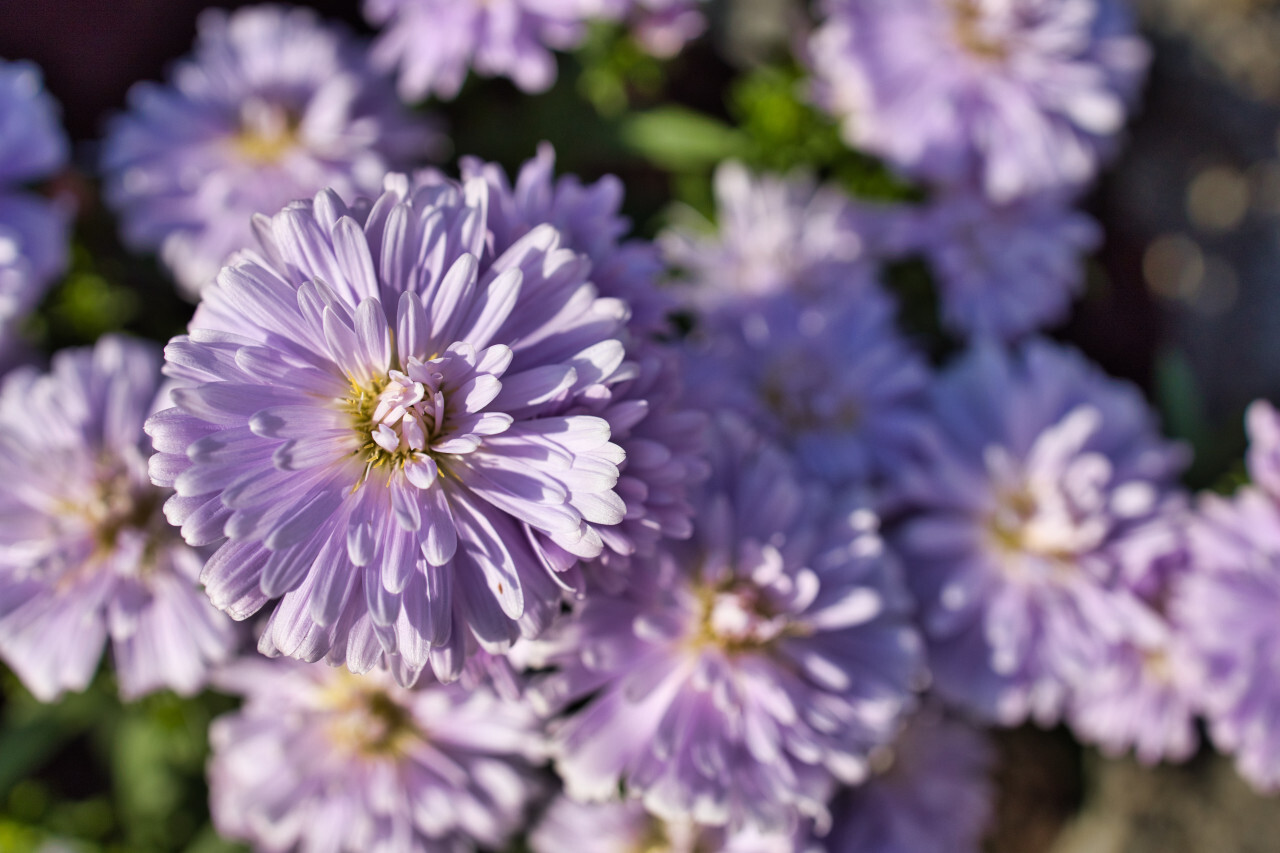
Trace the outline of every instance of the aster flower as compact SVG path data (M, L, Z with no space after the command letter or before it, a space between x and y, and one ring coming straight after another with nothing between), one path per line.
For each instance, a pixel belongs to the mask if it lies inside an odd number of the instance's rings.
M815 844L806 844L803 836L796 834L765 833L750 827L731 834L722 827L701 826L690 822L666 822L648 813L639 802L633 800L601 803L579 803L561 795L553 801L529 836L529 844L533 853L561 853L570 849L582 853L699 853L704 850L731 853L816 853L822 848Z
M43 86L39 70L29 62L0 62L0 342L13 336L6 329L32 309L50 283L60 275L67 264L67 212L62 206L18 190L19 184L49 176L66 163L68 143L58 121L58 108Z
M565 50L577 46L585 36L587 19L598 17L617 17L628 7L628 0L416 0L364 0L364 15L373 26L385 28L372 49L374 62L384 69L399 68L399 92L406 101L417 101L431 94L447 99L456 96L470 68L483 76L506 76L527 93L547 90L557 77L553 50Z
M598 557L607 545L605 529L630 517L618 481L625 453L610 439L612 424L646 411L645 402L632 396L615 411L589 415L635 374L620 337L628 312L619 300L596 297L585 257L562 247L559 231L541 224L491 261L486 255L489 188L483 180L413 187L398 177L372 206L349 207L330 191L258 222L263 255L248 254L222 272L205 294L187 335L174 339L165 352L178 385L174 407L148 422L163 451L152 462L153 478L178 490L165 511L191 543L224 541L202 575L214 604L243 619L280 595L261 642L263 652L343 663L360 672L397 652L410 670L431 662L441 679L457 678L473 637L486 652L503 653L518 635L536 636L559 612L563 582L548 562L552 553L576 560Z
M230 657L237 642L232 623L212 608L195 584L203 556L183 543L159 512L166 494L147 481L148 444L142 421L166 396L160 389L160 354L148 345L108 336L92 348L57 353L49 375L25 368L8 375L0 395L0 475L7 486L0 494L0 654L38 698L48 702L66 690L81 690L91 681L109 637L121 691L129 699L165 686L188 694L202 687L209 667Z
M548 713L585 699L585 704L554 725L552 750L570 798L602 802L616 797L620 786L662 820L788 833L805 817L824 818L826 800L837 779L852 783L865 777L869 750L892 737L918 674L920 643L907 618L907 598L875 531L876 516L863 508L831 515L821 494L798 483L784 456L736 420L722 418L713 440L713 474L699 497L694 537L686 543L668 542L653 559L637 562L636 580L621 596L589 595L575 616L529 649L529 664L555 670L534 680L526 694Z
M699 8L703 0L635 0L635 7L632 13L632 30L639 44L651 54L662 58L675 56L686 43L698 37L706 29L706 20Z
M718 227L710 235L692 227L672 229L658 238L668 262L683 271L682 294L689 305L703 312L732 312L749 310L757 301L785 293L821 301L832 294L869 287L877 273L871 261L892 229L890 215L856 207L850 198L835 188L818 186L805 176L752 175L743 165L729 161L718 168L714 180Z
M989 739L977 729L943 715L935 706L919 711L893 744L877 756L881 764L876 775L860 786L844 789L831 805L835 823L823 840L825 850L835 853L959 853L980 850L981 840L992 814L993 792L989 775L995 760Z
M953 184L975 179L993 201L1001 202L1040 191L1077 188L1091 180L1122 127L1148 61L1148 50L1135 31L1122 0L1076 0L1069 2L1015 0L823 0L824 20L810 41L810 60L816 79L815 94L820 104L843 121L843 132L848 143L881 156L910 174Z
M946 372L932 388L936 434L921 446L919 460L899 477L900 497L909 511L896 539L918 602L937 688L944 698L981 717L1012 726L1033 714L1044 724L1059 718L1069 690L1146 611L1141 598L1123 583L1122 544L1173 499L1173 482L1184 462L1184 448L1160 439L1155 420L1136 388L1106 377L1078 354L1037 339L1010 353L993 346L977 346Z
M1067 319L1073 298L1078 296L1084 285L1082 257L1099 247L1102 235L1096 222L1058 198L1044 195L1005 204L992 204L979 194L963 190L946 193L929 204L905 230L912 232L906 242L930 261L938 287L943 323L965 337L986 336L1010 340Z
M350 853L361 851L471 851L478 845L500 849L521 825L527 805L539 786L531 771L544 755L535 717L523 706L503 701L486 691L432 683L411 691L396 685L384 672L358 676L339 669L260 659L236 664L219 677L219 687L245 697L243 709L215 720L210 729L212 756L209 767L212 818L220 835L253 843L255 850Z
M630 229L630 221L620 214L624 186L615 176L608 175L587 186L574 175L554 176L555 156L550 144L541 144L535 157L524 164L512 186L502 168L470 156L461 159L462 178L483 178L490 186L489 226L493 234L493 252L500 254L539 224L550 223L561 232L565 246L588 256L592 263L591 279L601 295L626 300L631 309L630 327L640 335L666 331L666 313L671 310L675 301L658 289L656 281L665 268L656 247L648 241L623 239ZM433 179L431 174L417 176L420 181Z
M125 240L136 249L156 249L188 295L196 296L232 252L252 245L251 217L328 187L344 195L376 194L388 169L408 167L433 149L438 139L430 125L406 111L395 96L392 82L371 70L362 44L340 25L323 23L307 9L260 5L229 13L210 9L200 15L194 55L175 64L167 84L139 83L129 92L130 111L112 121L101 158L107 199L121 216Z
M782 296L758 301L754 311L741 317L733 308L705 317L705 335L689 345L689 397L710 408L735 410L793 452L807 473L839 486L889 474L905 458L917 433L926 428L924 398L930 372L922 356L895 330L893 301L871 282L863 290L833 294L825 303Z
M1196 659L1203 682L1197 694L1213 743L1223 752L1234 755L1239 772L1261 792L1280 791L1280 735L1273 723L1280 711L1280 640L1275 615L1280 607L1280 508L1275 490L1274 461L1280 418L1268 402L1256 402L1249 408L1249 470L1257 486L1244 487L1232 500L1205 494L1189 529L1191 569L1174 584L1170 609Z

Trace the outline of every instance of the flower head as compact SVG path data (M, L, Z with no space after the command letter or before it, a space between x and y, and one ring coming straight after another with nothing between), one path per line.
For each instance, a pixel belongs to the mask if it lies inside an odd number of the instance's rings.
M1002 202L1043 190L1074 189L1089 181L1114 143L1147 64L1148 50L1135 32L1122 0L1084 0L1050 3L1028 0L824 0L825 19L809 43L818 101L841 120L848 143L879 155L910 173L950 183L976 181L993 201Z
M380 672L358 677L343 670L284 661L243 661L219 675L219 686L246 698L243 709L215 720L209 733L213 754L209 768L212 817L221 835L250 842L263 851L341 851L395 850L410 853L501 848L522 823L527 805L539 786L532 770L544 755L535 717L521 705L504 702L489 692L433 683L408 691Z
M229 13L212 9L201 14L195 53L174 66L168 84L138 83L130 93L130 111L114 120L102 151L108 201L121 215L125 239L136 248L157 249L187 294L194 295L211 280L230 254L253 244L251 217L258 213L271 213L291 201L329 186L344 196L377 192L388 169L408 167L433 148L436 137L428 125L405 110L396 98L391 82L373 71L358 40L339 25L322 23L309 9L260 6Z
M374 204L349 207L330 191L259 222L264 254L243 256L208 289L187 334L167 349L177 405L149 422L166 447L153 463L153 477L178 489L167 510L191 543L227 538L204 571L206 587L216 604L241 619L281 595L260 647L310 660L325 656L361 672L397 652L411 670L431 663L441 678L457 678L473 638L489 652L503 652L519 634L536 635L558 614L564 581L558 572L617 543L604 531L632 516L618 483L625 452L610 439L614 426L631 431L648 406L627 389L638 373L620 338L628 312L623 302L599 297L587 279L589 261L562 246L560 233L547 223L534 228L498 256L487 255L489 187L482 179L416 186L398 177Z
M831 804L835 823L824 839L826 850L865 853L961 853L978 850L993 809L993 788L989 775L995 760L990 743L982 732L962 722L945 717L935 706L920 710L891 746L878 755L877 774L863 784L843 790Z
M66 164L68 142L58 122L58 108L43 86L39 69L27 62L0 62L0 346L9 335L6 329L34 307L49 284L62 272L67 262L67 211L61 206L20 190L19 184L48 176Z
M458 94L469 68L484 76L506 76L527 93L549 89L556 77L556 63L550 49L563 50L576 46L584 38L586 20L595 17L615 17L627 8L628 0L410 0L364 0L364 14L372 24L385 28L373 48L373 60L384 69L399 68L399 89L402 97L412 102L433 94L449 100Z
M146 465L151 446L143 432L143 418L167 397L160 389L159 352L139 343L108 336L92 348L59 352L48 375L24 369L8 376L0 394L0 473L6 485L0 496L0 653L37 697L47 701L64 691L84 689L96 671L106 640L110 638L121 691L129 698L166 686L187 694L202 687L209 667L229 657L237 643L232 623L212 608L195 584L204 556L183 543L159 512L166 493L149 483Z
M836 779L853 782L866 776L868 751L893 735L919 672L919 641L907 618L905 593L875 531L876 516L864 509L828 516L821 495L797 482L784 456L736 420L724 418L714 435L713 475L699 495L694 536L686 542L669 542L651 559L640 563L636 581L621 596L589 595L575 616L529 650L529 663L555 669L532 683L528 695L551 712L583 698L586 704L555 725L553 750L570 797L601 801L616 796L620 786L663 820L787 832L805 816L821 817Z
M1096 222L1055 196L1039 196L997 206L972 191L947 193L929 204L908 227L910 247L923 253L931 265L938 287L944 325L966 337L986 336L1009 341L1066 319L1072 300L1084 286L1083 256L1099 246L1101 234Z
M1062 712L1069 686L1146 612L1142 598L1125 583L1121 546L1176 497L1172 487L1184 460L1183 447L1161 440L1153 417L1136 389L1105 376L1076 353L1035 339L1012 353L987 345L975 347L938 380L932 392L936 434L923 445L917 463L897 480L909 513L896 539L920 609L937 686L944 698L988 719L1014 725L1033 713L1042 721L1055 720Z

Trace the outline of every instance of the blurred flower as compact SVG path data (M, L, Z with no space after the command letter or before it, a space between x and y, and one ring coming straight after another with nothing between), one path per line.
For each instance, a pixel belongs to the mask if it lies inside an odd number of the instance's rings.
M816 853L821 849L816 844L805 846L803 837L796 834L767 833L750 827L730 834L722 827L708 827L689 822L667 822L650 815L638 801L578 803L562 795L553 801L529 836L529 845L533 853L563 853L571 850L577 853L696 853L711 851L722 853Z
M1257 487L1245 487L1231 500L1212 495L1202 496L1195 522L1190 526L1191 568L1175 585L1170 608L1198 658L1205 685L1198 694L1212 740L1219 750L1234 755L1240 773L1262 792L1280 791L1280 730L1273 724L1280 712L1280 628L1275 616L1280 610L1280 494L1276 489L1275 464L1280 418L1270 404L1260 400L1251 406L1248 413L1250 446L1247 464Z
M717 207L717 229L709 235L688 227L669 230L658 239L669 262L683 271L681 297L701 312L727 314L748 312L760 302L783 293L820 303L830 296L869 287L877 271L871 262L893 217L856 206L848 196L833 187L820 187L803 176L752 175L744 166L730 161L717 168L714 185Z
M1072 299L1081 292L1084 282L1082 258L1101 243L1101 228L1089 217L1056 197L1041 195L997 206L974 192L959 191L942 194L913 217L908 217L906 247L922 252L931 264L938 285L943 323L965 337L989 336L1007 341L1066 320Z
M49 375L22 368L8 376L0 393L0 515L0 653L37 697L48 702L65 690L82 690L91 681L109 636L121 692L128 699L164 687L191 694L204 684L208 667L227 659L237 643L232 623L211 607L196 585L203 556L184 544L159 512L166 493L152 486L146 474L150 444L143 432L143 418L166 400L160 386L160 356L152 346L108 336L91 349L67 350L56 355Z
M911 174L951 183L976 180L993 201L1000 202L1046 190L1074 189L1090 181L1121 130L1148 61L1148 49L1133 30L1128 11L1122 0L869 0L823 0L825 19L809 43L818 101L841 120L847 142L883 157Z
M885 767L864 784L843 790L831 804L835 823L823 840L824 848L835 853L962 853L980 850L982 837L992 816L994 792L989 775L996 759L986 734L964 723L946 717L932 706L918 712L892 745L884 750Z
M506 76L527 93L548 90L556 78L555 58L549 49L566 50L577 46L586 34L585 22L592 17L619 17L631 0L404 0L364 0L364 15L373 25L384 28L373 49L373 61L383 69L399 68L399 92L406 101L416 101L433 94L448 100L457 95L470 68L483 76Z
M533 680L526 695L549 712L586 700L553 728L553 752L570 798L609 801L622 789L663 820L789 833L806 817L822 818L835 781L858 782L867 775L867 752L893 736L920 672L920 643L906 616L909 600L876 532L876 516L864 509L833 513L824 494L798 483L785 457L736 420L722 418L713 440L713 475L699 498L695 534L687 543L668 542L653 559L638 562L632 586L622 596L589 595L576 615L527 648L529 664L554 670Z
M1140 597L1125 585L1122 546L1175 497L1174 482L1186 459L1183 447L1161 440L1154 417L1137 389L1107 377L1076 352L1036 339L1010 353L988 344L975 347L941 376L932 391L937 434L921 446L919 460L896 480L909 513L896 538L919 606L937 689L945 699L985 719L1012 726L1032 715L1045 724L1061 716L1069 686L1106 653L1147 610Z
M651 54L664 58L674 56L688 42L699 36L706 29L706 20L699 8L706 0L634 0L633 20L632 29L641 46Z
M526 808L540 785L531 770L544 756L536 719L523 705L504 702L487 691L435 684L407 691L381 672L358 677L339 669L282 661L244 660L219 676L219 687L245 697L244 708L212 722L209 773L212 817L220 835L253 843L256 850L351 853L359 851L469 851L478 845L500 849L522 824Z
M575 175L554 176L555 154L550 144L542 143L536 156L523 165L513 187L500 167L472 157L461 158L462 179L483 178L490 186L489 226L493 233L493 253L500 254L539 224L550 223L561 232L566 247L587 255L592 263L590 278L601 296L625 299L631 310L629 326L639 334L649 334L666 330L666 314L673 306L672 298L658 289L657 278L665 270L657 249L650 241L622 239L630 231L630 221L619 213L624 193L621 181L609 174L587 187ZM417 176L420 181L430 179L432 172Z
M27 62L0 62L0 348L12 337L11 327L36 306L48 285L61 274L67 265L68 213L62 206L19 190L20 183L47 177L65 165L69 146L58 120L58 107L43 86L39 69Z
M281 595L259 647L264 651L370 669L386 651L414 671L430 662L442 680L459 676L473 635L487 652L503 653L518 635L536 636L559 613L566 563L634 544L604 531L632 516L618 484L625 455L610 433L632 431L648 406L632 392L645 382L621 341L626 304L595 296L586 257L563 247L561 234L548 223L535 227L495 258L487 250L490 189L483 179L417 186L398 176L372 207L349 208L329 190L258 223L264 255L246 253L207 289L187 335L173 339L166 352L171 373L180 380L172 408L148 422L164 449L151 463L155 480L178 489L166 510L192 544L227 538L204 571L206 587L217 606L242 619ZM629 477L652 466L628 466Z
M271 213L287 203L329 186L344 196L377 193L387 169L408 167L437 146L439 139L428 123L406 111L397 100L391 81L373 72L360 41L339 25L322 23L311 10L261 5L235 11L207 10L200 17L194 55L175 64L168 84L137 83L129 94L130 110L112 121L102 154L106 198L121 216L125 240L136 249L156 249L188 295L197 296L232 252L252 245L251 217L257 213Z
M756 312L742 315L732 309L706 317L703 335L689 344L688 371L689 397L710 409L733 409L794 453L805 472L835 485L865 482L867 478L885 475L895 469L927 422L924 403L930 371L922 356L896 331L893 301L870 281L862 289L847 293L833 292L825 303L782 297L757 302Z

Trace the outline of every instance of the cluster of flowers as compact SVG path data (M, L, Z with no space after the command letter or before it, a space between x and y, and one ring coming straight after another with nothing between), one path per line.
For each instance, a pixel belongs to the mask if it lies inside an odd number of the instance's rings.
M1176 485L1186 453L1162 437L1140 393L1035 332L1065 315L1098 229L1071 205L1115 143L1146 56L1115 0L829 0L810 44L816 98L847 120L847 138L933 190L922 206L871 207L799 176L757 176L732 163L717 172L718 231L671 230L655 244L627 239L619 182L556 177L549 147L511 179L496 165L464 158L458 178L417 166L441 135L396 99L394 67L402 97L457 93L468 65L538 90L554 71L545 47L574 44L587 17L633 18L667 49L697 28L690 2L368 0L369 20L389 24L372 49L304 10L265 7L205 14L195 52L164 85L140 84L102 149L105 187L131 245L156 250L198 306L187 330L159 353L123 337L55 355L52 371L11 370L0 394L0 655L42 700L89 683L108 637L123 695L215 685L246 700L212 727L211 801L218 830L267 850L456 850L503 846L539 812L531 849L964 851L977 848L989 811L991 750L976 724L1067 723L1085 740L1153 762L1192 754L1198 716L1259 787L1280 788L1276 611L1280 595L1280 414L1261 403L1250 412L1252 488L1196 506ZM58 271L64 216L33 197L0 194L0 308L17 315ZM33 68L0 66L0 177L33 178L59 166L66 152ZM915 251L932 262L945 321L968 345L937 371L895 324L896 305L878 279L887 262ZM664 319L678 305L696 320L678 341ZM656 288L667 264L679 271L677 287ZM234 624L256 615L256 645Z

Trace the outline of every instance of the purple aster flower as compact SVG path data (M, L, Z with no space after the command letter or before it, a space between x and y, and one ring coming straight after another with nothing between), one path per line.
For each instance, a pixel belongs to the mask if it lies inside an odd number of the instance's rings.
M690 396L709 408L733 409L794 453L805 471L835 485L888 474L900 464L912 445L914 435L927 427L924 400L930 372L923 358L896 330L894 302L871 282L863 289L844 294L834 293L825 303L782 297L757 302L755 311L744 315L732 308L706 317L706 335L689 346Z
M385 28L373 48L373 62L385 69L399 68L399 92L406 101L417 101L432 93L447 100L456 96L470 68L484 76L506 76L525 92L540 92L549 88L556 79L556 63L549 49L564 50L577 46L585 35L588 18L617 17L628 7L628 0L365 0L363 12L372 25Z
M821 848L815 844L807 844L799 834L767 833L750 826L731 834L723 827L708 827L689 822L666 822L646 812L642 804L636 801L593 803L579 803L562 796L553 801L528 838L532 853L560 853L571 850L580 853L635 853L639 851L658 853L698 853L702 851L718 851L722 853L817 853Z
M938 285L943 323L961 336L989 336L1007 341L1067 319L1072 299L1084 288L1083 256L1098 248L1102 234L1096 222L1057 197L1042 195L1004 204L993 204L976 192L958 191L944 194L921 211L912 224L911 248L922 252L930 262Z
M860 786L845 789L831 805L835 823L822 842L829 853L961 853L978 850L993 809L993 787L989 776L996 758L987 737L978 729L946 717L930 706L918 713L894 743L877 756L882 762L876 775Z
M620 337L627 314L625 303L595 294L585 257L562 247L560 233L548 224L535 228L497 257L487 260L489 186L482 180L413 187L398 175L377 202L349 207L329 190L257 222L264 254L247 253L208 288L186 335L175 338L166 351L177 405L148 422L161 453L152 460L153 478L178 490L165 509L190 543L223 542L202 576L215 605L242 619L281 595L260 645L264 652L343 663L360 672L397 652L411 670L431 662L441 679L458 677L472 637L488 652L502 653L519 634L536 635L559 613L563 585L547 555L595 558L607 547L604 530L629 518L618 480L625 453L610 439L612 424L644 412L644 401L630 397L615 410L592 415L635 373Z
M1160 439L1155 420L1136 388L1109 378L1075 352L1035 339L1012 353L987 344L973 348L932 387L936 434L921 446L918 462L899 477L900 498L911 511L899 530L898 542L921 613L937 688L944 698L986 719L1014 725L1033 713L1042 723L1059 717L1069 689L1148 609L1125 583L1121 545L1173 499L1172 485L1185 460L1184 447Z
M493 233L493 252L500 254L539 224L550 223L562 233L565 246L588 256L592 264L591 279L602 296L623 298L631 308L630 328L641 334L665 331L667 314L675 301L657 289L656 281L665 268L654 244L641 240L622 240L630 229L630 221L619 214L624 191L621 181L611 174L586 187L575 175L554 176L555 154L550 144L541 144L536 157L523 164L513 187L501 167L468 156L461 159L462 178L483 178L490 186L489 226ZM431 174L424 174L418 180L431 180Z
M883 157L911 174L955 184L975 179L991 199L1001 202L1043 190L1073 189L1091 180L1122 127L1148 61L1148 48L1134 32L1126 5L1119 0L823 0L825 19L810 41L810 60L817 80L815 94L822 106L841 119L847 142Z
M1262 792L1280 791L1280 732L1273 723L1280 713L1280 636L1275 616L1280 610L1280 505L1277 501L1275 463L1280 418L1269 402L1257 401L1249 409L1247 419L1250 442L1247 463L1256 485L1244 488L1231 500L1212 495L1203 495L1190 528L1190 569L1174 583L1170 608L1198 662L1203 684L1197 695L1214 744L1224 752L1235 755L1238 771Z
M146 474L150 444L143 432L143 419L167 398L160 387L160 356L154 347L109 336L92 348L57 353L48 375L24 368L8 375L0 395L0 475L7 486L0 493L0 653L37 697L48 702L65 690L81 690L91 681L109 637L121 691L129 699L166 686L188 694L202 687L209 667L230 657L237 642L233 624L210 606L196 584L203 556L184 544L159 512L165 493L151 485Z
M663 58L675 56L686 43L698 37L706 29L706 20L699 8L704 0L635 0L635 7L632 12L632 31L640 45L651 54Z
M138 249L155 249L190 296L209 282L232 252L252 245L251 217L329 187L346 196L377 193L388 169L409 167L434 147L437 137L428 124L403 109L390 82L370 68L363 45L341 26L321 22L307 9L260 5L228 13L216 9L201 13L194 56L175 64L168 84L139 83L130 91L130 111L113 121L102 152L108 201L121 215L125 240Z
M64 206L17 190L19 184L51 175L66 163L68 143L58 121L58 107L44 88L39 69L27 62L0 62L0 342L13 336L7 329L34 307L49 284L61 274L67 263L68 212Z
M399 687L384 672L357 676L340 669L261 659L241 662L219 676L219 686L245 697L243 709L214 721L209 732L213 755L209 767L212 817L220 835L251 842L256 850L351 853L358 851L471 851L478 845L499 849L522 824L527 805L539 786L532 770L544 755L536 718L523 706L503 701L485 690L468 691L456 685L429 684L412 690Z
M868 751L893 736L919 674L920 643L907 618L908 601L875 530L876 518L868 509L831 513L821 492L798 483L785 457L736 420L723 418L715 435L713 473L700 497L693 539L667 543L654 558L638 563L635 581L622 596L589 595L576 614L531 648L528 662L555 670L534 680L526 694L548 713L584 699L584 705L554 725L553 751L568 793L573 799L598 801L616 798L620 786L663 820L789 833L803 817L823 818L826 800L837 779L852 783L866 776Z
M856 206L850 198L835 188L818 186L803 176L753 175L739 163L729 162L719 167L715 176L718 228L712 233L689 227L668 231L659 238L668 262L684 271L684 298L699 311L733 312L751 308L757 301L785 293L821 301L834 293L866 288L874 281L876 269L868 260L875 255L888 232L892 216Z

